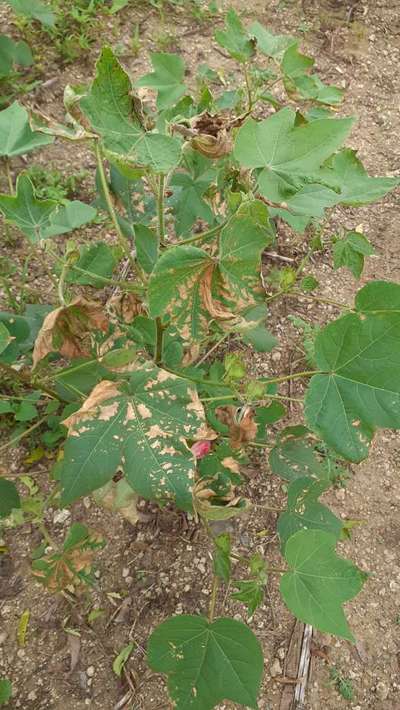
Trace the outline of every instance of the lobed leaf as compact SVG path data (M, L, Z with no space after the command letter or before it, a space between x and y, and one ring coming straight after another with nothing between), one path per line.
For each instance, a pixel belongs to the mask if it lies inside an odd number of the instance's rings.
M119 467L123 470L132 488L144 498L160 500L174 500L181 509L190 510L192 506L191 492L194 481L194 459L184 440L203 438L206 428L204 411L194 386L186 380L175 376L148 363L132 373L128 383L101 382L94 389L80 410L64 422L69 428L61 474L63 504L69 503L77 498L105 485L113 476Z
M169 692L176 710L210 710L223 701L229 700L251 708L257 708L257 698L263 670L263 659L260 644L249 628L240 622L230 619L220 618L211 623L201 616L182 615L168 619L157 627L150 637L148 647L148 663L153 670L167 675Z
M353 598L361 589L365 580L365 575L349 561L338 556L335 551L336 537L322 530L302 530L290 537L285 546L285 557L290 569L281 577L280 591L287 606L297 618L321 631L333 634L349 640L354 641L342 608L343 603Z
M350 313L327 325L317 336L315 343L315 354L317 366L324 372L312 377L305 399L305 416L311 427L323 438L325 442L343 456L352 461L359 461L367 456L369 445L376 427L400 428L400 338L399 285L375 281L357 293L356 304L357 313ZM393 294L392 303L384 302L382 295Z
M174 105L182 96L186 92L186 87L183 82L185 71L184 61L179 55L167 53L156 53L152 52L150 56L154 71L142 77L136 82L136 86L141 87L150 87L157 90L157 106L160 111Z

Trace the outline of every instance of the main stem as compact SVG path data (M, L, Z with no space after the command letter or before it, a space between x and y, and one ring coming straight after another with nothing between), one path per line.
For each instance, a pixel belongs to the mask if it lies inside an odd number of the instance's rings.
M131 246L129 242L122 232L118 220L114 207L109 189L107 178L105 172L101 148L98 140L96 138L95 142L95 146L97 165L101 184L109 215L113 223L121 247L128 258L132 269L135 270L135 261L131 252Z
M6 173L9 189L11 195L14 195L15 193L13 181L11 173L10 165L10 161L8 157L6 157L5 160L5 165Z
M47 394L52 398L63 401L57 393L39 380L14 369L14 368L5 363L0 363L0 373L3 373L3 375L26 386L34 388L36 387L41 390Z
M158 233L160 245L164 245L165 231L164 203L165 191L165 175L161 174L159 177L158 191L157 198L157 207L158 229Z
M253 106L253 100L251 88L251 83L248 71L248 69L247 65L244 65L244 76L246 85L247 95L248 105L247 109L247 113L251 113Z
M218 589L219 583L219 579L215 574L213 578L213 579L211 595L209 607L209 611L208 616L209 623L213 622L215 612L216 600Z

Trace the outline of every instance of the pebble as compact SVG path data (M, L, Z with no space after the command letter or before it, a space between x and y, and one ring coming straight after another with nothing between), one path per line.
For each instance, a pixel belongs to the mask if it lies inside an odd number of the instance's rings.
M7 637L8 636L6 632L2 632L1 634L0 632L0 645L1 645L6 641Z
M375 691L378 698L383 701L386 700L389 694L389 686L382 681L376 685L376 687Z
M66 509L62 509L55 511L55 512L53 516L53 523L56 524L64 524L68 519L71 515L71 514L70 510Z
M35 691L31 691L28 695L28 700L32 700L33 701L37 699L37 695Z
M124 578L128 577L129 573L129 568L123 568L122 573L122 577Z
M270 674L272 678L276 677L282 674L282 668L280 662L278 658L276 658L273 663L270 669Z
M87 676L89 677L93 677L95 673L95 669L94 666L89 666L86 671Z
M285 658L286 652L284 648L279 648L277 654L278 658L282 660Z

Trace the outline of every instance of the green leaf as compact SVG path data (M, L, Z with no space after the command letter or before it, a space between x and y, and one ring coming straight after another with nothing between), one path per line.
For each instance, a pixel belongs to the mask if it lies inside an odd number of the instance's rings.
M15 64L19 64L23 66L29 66L33 63L33 59L31 51L28 45L23 41L15 42L9 37L5 35L0 35L0 78L9 76L12 71Z
M319 283L317 279L316 278L310 275L305 277L301 280L300 285L301 290L308 292L312 291L319 287Z
M12 687L11 683L8 679L4 678L0 679L0 705L6 704L10 699L12 695Z
M230 535L227 533L223 533L214 538L214 547L213 558L214 574L228 584L229 582L231 571L231 562L230 558L231 544Z
M159 237L155 231L142 224L135 224L134 228L135 234L135 241L137 256L137 260L140 266L147 274L151 273L158 259L159 251Z
M338 468L335 461L329 456L322 454L318 447L321 443L309 438L310 431L304 427L289 427L281 432L277 443L271 451L269 457L269 464L273 473L288 481L294 481L305 477L325 481L334 480L338 474Z
M128 5L129 1L130 0L113 0L110 10L109 9L110 14L115 14Z
M215 174L215 170L209 169L196 178L184 173L175 173L172 178L170 184L174 191L172 202L176 219L175 227L177 235L186 234L199 218L210 224L214 218L211 208L203 198L204 194L209 187L212 180Z
M269 32L266 28L256 21L249 27L249 34L255 37L257 41L257 48L265 55L272 58L277 58L286 51L289 46L296 43L296 39L288 35L275 35Z
M251 118L239 129L236 139L234 153L235 157L244 168L265 168L261 175L267 170L287 173L291 175L305 175L316 172L323 163L334 151L338 149L349 133L354 122L354 118L336 119L319 119L299 126L295 126L296 114L291 108L284 108L263 121L257 122Z
M21 106L18 102L14 102L12 105L0 112L0 155L9 158L27 153L36 148L52 143L55 139L51 136L47 136L37 131L32 131L30 127L28 114L25 108Z
M244 63L251 59L255 52L254 46L255 44L243 26L236 12L231 7L226 14L226 30L217 30L214 35L215 39L221 47L227 50L231 57L242 63Z
M177 506L185 510L190 510L192 506L191 491L194 479L194 458L182 438L195 439L201 437L205 423L205 416L194 386L186 380L175 376L148 363L132 373L128 383L101 382L95 387L82 409L65 421L69 431L60 477L63 489L62 505L66 505L77 498L105 485L120 466L133 489L146 499L175 500Z
M167 172L178 165L181 155L181 145L178 139L165 135L147 132L143 129L138 101L134 96L131 81L111 49L105 46L96 65L96 77L86 95L81 98L79 103L81 111L90 122L92 130L102 137L107 157L118 166L120 170L144 166L149 166L157 172Z
M244 603L247 607L249 616L252 616L258 607L263 603L265 590L264 589L265 585L261 584L259 580L238 580L233 582L234 586L238 591L231 594L231 598Z
M170 618L158 626L150 637L148 645L148 662L153 671L167 674L169 692L176 710L210 710L226 699L250 708L257 708L257 698L263 670L263 659L260 644L249 628L240 622L231 619L221 618L210 624L204 617L184 615Z
M157 98L157 108L161 110L165 109L175 104L182 96L186 92L186 87L183 82L185 71L185 67L183 59L179 56L175 54L165 53L151 53L150 56L154 71L142 77L136 82L136 86L141 87L150 87L156 89L158 93Z
M20 14L28 18L37 20L43 24L50 27L54 27L56 19L54 14L51 9L50 6L43 3L38 0L6 0L16 13Z
M288 490L287 510L280 515L277 524L277 530L280 537L283 550L290 537L300 530L323 530L333 535L336 540L340 539L343 523L328 508L318 501L319 496L329 487L330 482L326 480L317 480L310 478L298 478L291 483Z
M14 483L4 478L0 478L0 518L4 518L11 514L12 510L17 509L21 507L21 503L19 495L16 487Z
M282 576L280 586L281 595L289 609L298 619L313 626L321 631L333 634L349 640L354 641L342 608L343 603L353 598L362 588L366 576L353 563L338 556L335 551L336 537L322 530L303 530L290 537L285 548L285 558L289 566L289 571Z
M360 290L356 302L356 309L361 311L365 299L369 310L364 313L350 313L327 325L317 336L315 343L315 355L317 366L323 373L312 377L305 399L305 416L310 425L328 444L345 458L355 462L367 457L369 443L372 438L375 427L400 428L400 313L398 307L400 286L393 284L387 289L378 283L369 285L366 296ZM383 304L382 293L392 291L397 300L391 304ZM373 294L379 294L375 312Z
M4 195L0 195L0 210L4 215L7 221L16 225L28 238L32 243L36 243L44 238L44 232L49 226L50 216L58 206L57 202L53 200L37 200L34 193L33 185L27 174L22 173L17 177L16 192L16 196Z
M340 202L345 205L353 206L357 206L374 202L380 199L393 189L400 184L400 177L370 177L364 168L361 162L356 155L356 151L349 149L343 149L332 158L328 163L326 169L322 172L329 178L337 180L341 190Z
M0 354L5 350L13 339L9 331L4 323L0 321Z
M72 283L92 286L98 288L104 287L105 282L101 277L110 278L117 263L117 259L114 250L104 242L97 242L92 245L85 245L81 247L79 258L68 273L66 281ZM73 267L75 267L91 273L84 274Z
M286 50L282 59L281 66L281 70L283 74L292 79L307 73L314 63L314 59L302 54L298 50L298 41L290 45Z
M15 420L22 422L32 421L34 419L38 416L38 412L36 406L31 402L27 400L23 400L20 404L15 413Z
M334 269L347 266L357 280L361 276L364 266L364 256L369 256L374 254L374 249L366 237L360 233L355 231L351 231L346 234L344 238L335 242L333 246L333 251Z
M121 677L124 668L131 654L135 647L135 644L131 642L124 647L116 657L113 662L113 666L112 667L115 674L119 677Z
M96 209L85 203L76 200L74 201L65 201L51 213L48 226L43 229L42 238L46 238L63 234L75 230L92 221L96 217L97 213Z
M337 105L342 102L344 94L344 90L334 85L326 85L321 81L317 75L313 75L309 76L305 75L301 75L292 78L291 82L287 82L287 90L291 90L292 86L298 91L302 98L308 99L312 99L320 103L330 105ZM324 117L322 116L317 116L317 118Z
M28 238L33 244L41 240L71 231L94 219L96 212L94 208L79 201L67 201L60 205L56 200L38 200L35 196L33 185L30 179L26 173L20 173L17 179L16 196L0 195L0 209L8 221L16 225Z

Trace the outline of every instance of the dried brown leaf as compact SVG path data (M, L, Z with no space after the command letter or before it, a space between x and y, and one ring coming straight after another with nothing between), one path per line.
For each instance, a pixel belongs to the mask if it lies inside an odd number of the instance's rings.
M130 292L113 296L107 303L108 308L124 322L130 324L136 316L145 314L146 312L143 304L137 296L134 293Z
M100 330L104 332L108 330L109 322L101 303L88 301L82 297L77 297L67 306L62 306L49 313L46 317L36 339L33 352L33 367L50 352L58 352L63 356L69 359L90 355L90 338L92 330Z
M256 438L258 426L254 419L254 412L252 408L248 406L238 409L232 405L230 406L217 408L216 412L218 419L229 427L230 431L230 443L233 449L240 448L242 445L254 440Z

